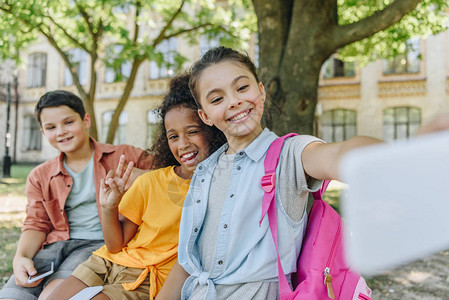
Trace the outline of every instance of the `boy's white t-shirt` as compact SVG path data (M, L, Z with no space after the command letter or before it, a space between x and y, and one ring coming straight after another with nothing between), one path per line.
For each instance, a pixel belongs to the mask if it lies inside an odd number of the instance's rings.
M93 154L89 162L83 170L79 172L75 172L68 167L64 158L63 163L64 167L73 180L73 185L66 201L64 209L68 217L70 238L73 239L99 240L103 240L103 235L102 228L98 214L96 199L95 181L94 180L93 159L94 155Z

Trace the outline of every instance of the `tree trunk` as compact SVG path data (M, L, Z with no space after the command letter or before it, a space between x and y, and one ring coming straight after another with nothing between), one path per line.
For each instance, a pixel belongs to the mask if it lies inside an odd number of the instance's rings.
M91 126L89 132L90 136L96 140L98 140L98 133L96 124L96 119L94 109L94 102L93 104L94 99L90 98L88 94L84 93L83 101L85 106L86 114L87 112L90 116L91 122Z
M111 119L111 123L110 123L108 132L106 142L111 144L113 143L117 128L119 124L119 117L125 106L133 88L138 70L141 64L145 59L142 57L137 57L134 61L132 67L131 73L124 90L122 95Z
M416 7L420 0L398 0L394 1L383 9L360 21L343 26L338 25L338 6L336 0L285 0L281 1L261 0L252 0L258 20L260 58L259 63L260 80L264 83L267 93L267 99L264 119L267 126L279 134L284 134L288 132L297 132L303 134L312 134L314 119L320 70L322 65L327 58L341 47L369 36L394 24Z
M254 0L253 2L258 19L260 56L259 65L260 80L264 83L267 93L267 98L264 118L266 125L280 135L290 132L297 132L303 134L312 134L317 95L318 83L321 65L336 49L330 39L332 29L336 23L336 16L331 13L334 6L333 1L325 1L328 5L323 5L322 1L308 0L304 1L274 1Z

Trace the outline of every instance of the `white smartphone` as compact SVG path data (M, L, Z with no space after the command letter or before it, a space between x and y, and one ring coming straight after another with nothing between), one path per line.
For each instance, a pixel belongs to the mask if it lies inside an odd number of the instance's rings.
M403 264L449 248L449 217L449 131L445 131L416 137L406 140L356 149L346 155L340 165L341 179L350 186L343 194L341 207L348 232L345 241L348 252L348 260L355 269L366 275L378 274Z
M34 275L29 275L28 279L28 283L31 283L36 281L40 279L50 275L50 274L54 273L54 264L52 261L51 264L48 265L38 269L38 272Z
M69 299L70 300L87 300L92 298L103 290L103 286L91 286L93 287L89 287L85 288L79 292Z

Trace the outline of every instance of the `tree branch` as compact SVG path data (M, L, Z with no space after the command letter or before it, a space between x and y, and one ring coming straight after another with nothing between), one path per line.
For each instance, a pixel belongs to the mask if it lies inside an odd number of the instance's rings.
M335 30L334 41L338 48L359 40L363 39L387 28L400 20L411 11L416 8L416 7L421 0L397 0L383 9L366 18L355 23L336 27Z
M212 26L212 24L210 23L207 23L203 24L186 29L183 29L174 33L165 36L165 39L170 39L170 38L178 36L185 33L194 31L208 26Z
M176 12L172 15L171 19L167 22L160 32L157 38L154 40L153 45L155 46L161 42L162 40L166 39L165 34L166 31L170 28L171 28L172 24L176 18L181 12L186 0L182 0L181 3L181 4Z
M136 44L138 37L140 28L139 25L138 19L142 5L141 1L137 1L136 4L136 11L134 25L134 32L133 43Z
M81 43L71 35L67 32L67 30L54 20L52 16L48 15L45 15L52 23L62 31L67 38L80 48L81 48L87 52L88 52L87 46L86 45Z
M90 34L91 34L93 38L95 34L94 32L94 29L90 20L89 21L90 17L84 8L76 1L75 2L77 7L81 15L85 21L89 29Z

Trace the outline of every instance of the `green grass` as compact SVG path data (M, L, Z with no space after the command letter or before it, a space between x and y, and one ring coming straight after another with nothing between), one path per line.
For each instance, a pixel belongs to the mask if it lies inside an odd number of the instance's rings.
M13 195L24 195L26 179L29 173L37 164L16 164L11 166L11 178L0 178L0 196Z
M17 242L20 236L22 223L24 216L24 212L8 212L2 211L0 214L0 277L0 288L2 288L12 273L12 260L15 253ZM4 203L3 201L11 197L25 197L25 186L26 178L29 173L35 166L35 164L16 164L11 167L11 178L0 178L0 203Z

